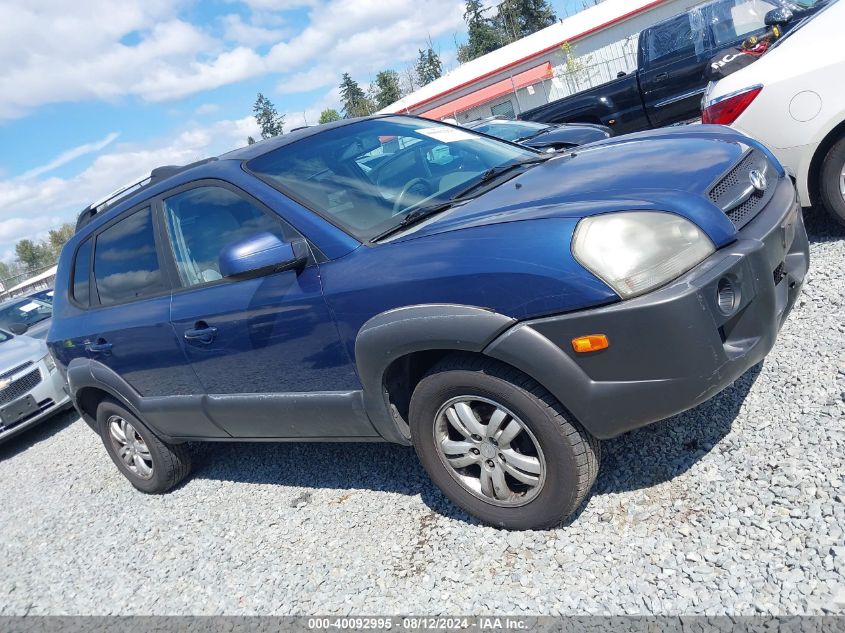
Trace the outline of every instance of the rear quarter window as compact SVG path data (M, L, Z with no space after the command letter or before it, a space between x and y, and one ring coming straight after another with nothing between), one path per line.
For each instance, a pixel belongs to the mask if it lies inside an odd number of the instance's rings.
M90 295L89 291L91 255L91 247L92 241L89 237L78 249L74 260L71 292L73 299L78 303L86 307L90 306Z

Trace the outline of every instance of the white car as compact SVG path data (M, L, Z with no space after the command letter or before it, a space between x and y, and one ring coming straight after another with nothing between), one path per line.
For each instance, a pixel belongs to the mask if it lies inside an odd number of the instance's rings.
M845 23L845 1L830 0L827 6L798 24L757 61L710 85L704 95L702 122L728 125L765 143L795 179L801 204L806 207L821 202L835 218L845 225L845 47L842 42L842 27Z
M0 443L22 431L42 421L54 413L71 405L70 399L64 388L64 380L48 352L45 342L28 336L20 336L0 329Z

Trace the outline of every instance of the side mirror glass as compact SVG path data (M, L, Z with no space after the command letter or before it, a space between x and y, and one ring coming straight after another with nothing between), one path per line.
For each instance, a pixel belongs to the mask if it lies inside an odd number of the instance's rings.
M792 11L785 7L778 7L767 12L764 18L764 22L766 26L782 25L788 23L793 19L794 15Z
M8 326L9 331L16 335L21 335L25 334L28 330L28 325L24 323L13 323Z
M301 268L307 262L309 250L306 241L300 238L288 243L283 241L277 236L268 232L258 232L243 239L225 246L218 259L220 275L227 278L235 278Z

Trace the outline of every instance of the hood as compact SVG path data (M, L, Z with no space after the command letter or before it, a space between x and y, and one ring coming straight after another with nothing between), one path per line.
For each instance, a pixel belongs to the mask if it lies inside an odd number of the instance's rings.
M728 218L710 202L705 193L712 183L736 164L752 142L734 131L720 126L697 125L644 132L602 141L542 163L464 204L436 216L405 235L405 239L483 225L550 217L579 218L600 213L623 210L657 210L674 212L696 223L719 247L735 239L735 228Z
M603 140L612 136L611 130L603 126L591 124L566 124L558 126L554 126L547 130L541 132L520 143L531 147L547 147L553 145L567 145L578 146Z
M44 341L35 339L25 335L15 336L9 340L0 343L0 373L3 373L11 369L29 361L37 361L47 354L47 348Z

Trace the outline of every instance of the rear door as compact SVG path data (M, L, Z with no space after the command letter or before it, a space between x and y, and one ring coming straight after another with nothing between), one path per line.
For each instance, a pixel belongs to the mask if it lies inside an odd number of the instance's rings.
M201 395L202 389L169 322L171 285L159 257L159 242L155 215L147 205L120 215L93 235L93 256L88 251L88 242L84 243L77 255L74 272L73 298L77 306L84 309L75 322L76 343L90 359L110 369L131 386L148 403L155 401L190 408L194 397ZM154 420L160 429L171 436L226 435L212 427L199 415L168 415ZM86 283L85 265L90 265L90 283Z
M301 270L290 270L239 280L222 278L217 260L224 247L257 232L271 232L286 242L303 236L252 196L222 181L202 181L171 191L162 199L162 215L168 242L168 255L179 287L173 293L171 317L177 336L207 394L206 405L211 417L235 437L319 437L369 435L374 434L360 404L359 384L322 293L319 268L314 258Z
M640 41L640 59L644 61L639 74L640 85L647 114L653 127L660 127L695 117L700 112L700 101L705 88L704 69L709 58L704 16L699 10L692 10L644 31Z

